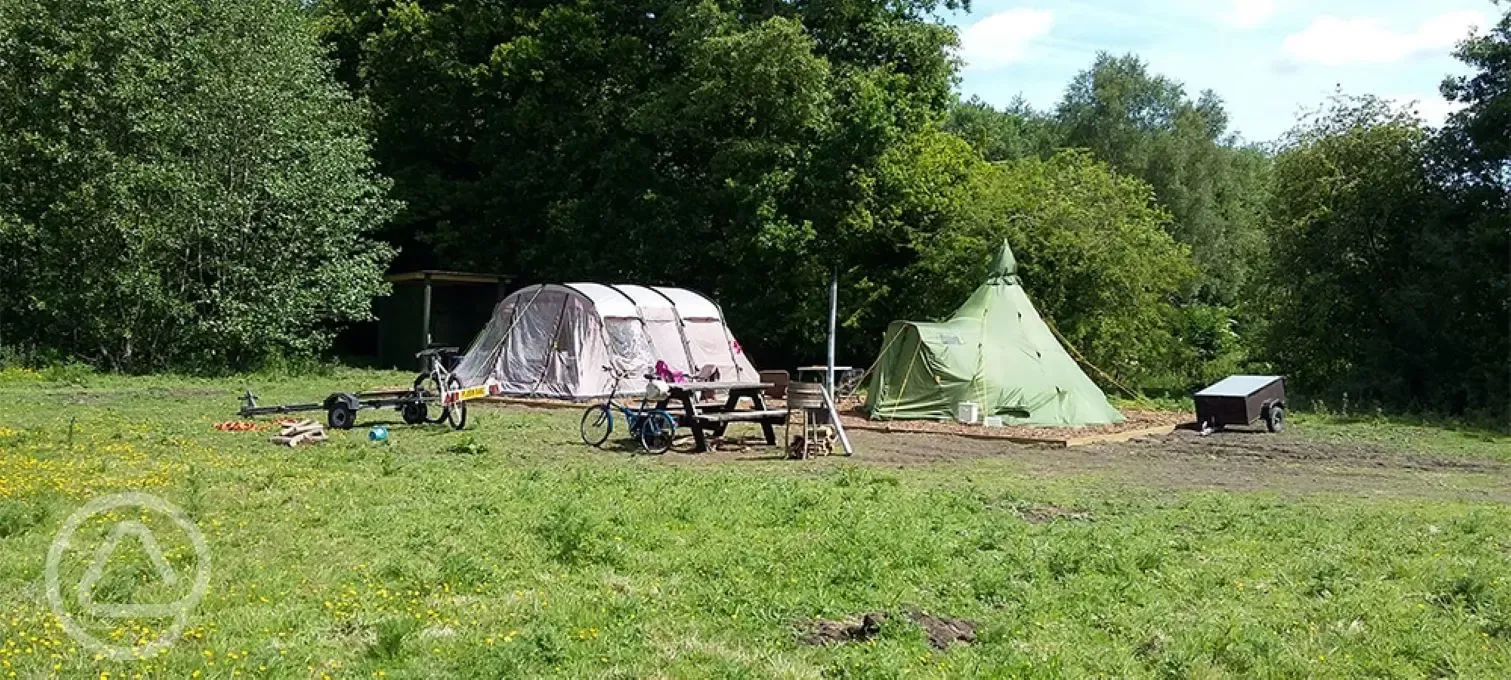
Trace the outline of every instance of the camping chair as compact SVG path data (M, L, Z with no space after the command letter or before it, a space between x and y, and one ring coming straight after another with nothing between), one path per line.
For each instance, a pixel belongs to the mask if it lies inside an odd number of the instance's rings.
M784 370L763 370L759 372L759 380L764 383L770 383L772 386L766 390L766 396L773 399L785 399L787 395L787 389L790 382L790 376L788 372Z
M696 373L689 377L689 382L714 382L718 381L720 374L719 370L714 364L704 364ZM711 390L701 392L699 399L706 401L715 399L715 393Z

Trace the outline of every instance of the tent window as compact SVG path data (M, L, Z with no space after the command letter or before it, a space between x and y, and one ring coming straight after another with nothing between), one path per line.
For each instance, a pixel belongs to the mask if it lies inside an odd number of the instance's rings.
M609 347L614 356L630 359L640 359L650 354L642 339L642 330L639 319L609 318L605 322ZM637 372L649 367L635 366L622 366L623 369Z
M939 342L944 345L954 345L958 346L964 344L961 338L957 335L943 335L939 337Z

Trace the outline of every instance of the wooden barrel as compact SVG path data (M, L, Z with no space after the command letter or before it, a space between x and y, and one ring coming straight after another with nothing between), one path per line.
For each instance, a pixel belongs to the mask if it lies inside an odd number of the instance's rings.
M826 409L822 393L822 384L813 382L791 382L788 387L787 393L789 409Z

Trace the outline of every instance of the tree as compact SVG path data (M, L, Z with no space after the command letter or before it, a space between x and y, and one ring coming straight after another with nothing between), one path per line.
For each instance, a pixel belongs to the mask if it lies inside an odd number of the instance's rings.
M1494 0L1497 5L1507 5L1507 10L1490 30L1482 35L1472 35L1460 44L1455 55L1474 70L1474 74L1447 78L1442 87L1443 96L1466 107L1451 115L1445 130L1446 153L1454 157L1463 170L1471 172L1470 182L1502 188L1511 187L1511 137L1505 133L1511 126L1511 4L1503 0Z
M0 249L10 260L0 273L6 342L48 348L122 370L248 367L275 355L309 355L325 349L337 324L368 316L371 299L385 289L380 275L393 254L390 247L364 237L392 213L386 182L373 172L359 106L334 81L321 49L296 6L281 0L3 0L0 4L0 168Z
M1498 0L1507 10L1487 33L1469 36L1455 53L1474 73L1445 80L1443 95L1465 107L1452 115L1434 144L1434 178L1447 195L1446 223L1435 253L1447 265L1440 271L1434 303L1446 317L1439 336L1444 360L1454 367L1445 376L1456 380L1443 383L1438 407L1458 412L1482 410L1511 423L1511 134L1511 26L1511 5Z
M328 0L317 7L324 34L342 63L341 74L375 106L379 162L408 206L386 233L416 258L430 251L446 265L507 272L534 279L630 280L697 287L723 301L728 315L754 350L784 348L756 358L782 362L821 351L826 307L822 294L831 265L850 271L892 263L890 207L878 199L890 157L936 128L952 96L954 31L932 18L934 10L956 5L929 0L880 3L864 0L811 3L662 1L634 4L598 0L530 3ZM756 295L750 277L773 282Z
M1505 271L1490 264L1500 258L1465 251L1484 235L1462 219L1463 206L1454 205L1459 192L1440 185L1433 169L1439 162L1433 133L1416 115L1371 98L1341 98L1289 134L1275 165L1271 272L1268 276L1268 356L1310 394L1321 396L1352 395L1355 400L1402 408L1464 412L1491 404L1504 405L1505 329L1504 300L1484 294L1504 282Z
M1445 80L1443 94L1465 105L1440 131L1433 131L1414 115L1370 98L1340 98L1289 133L1275 162L1271 211L1273 259L1265 283L1270 325L1265 334L1266 356L1313 395L1377 403L1390 408L1490 415L1502 425L1511 413L1511 190L1511 148L1505 133L1511 112L1511 15L1508 11L1491 31L1467 38L1456 51L1474 73Z
M1029 158L984 167L974 180L976 199L961 202L968 214L944 222L937 231L914 235L917 263L902 274L919 285L908 288L908 297L931 307L909 310L908 318L918 318L928 310L951 310L985 279L988 257L994 244L1006 238L1017 253L1023 285L1042 314L1094 365L1124 380L1139 380L1182 373L1189 356L1179 341L1180 312L1173 304L1196 276L1186 247L1173 241L1164 228L1170 216L1154 203L1151 188L1138 179L1117 174L1083 151L1062 151L1047 159Z
M1060 145L1087 149L1119 172L1140 178L1153 187L1158 200L1173 216L1168 226L1176 240L1189 246L1200 273L1198 300L1231 307L1243 299L1252 268L1263 250L1262 220L1267 159L1261 152L1244 146L1227 131L1228 119L1219 96L1207 90L1191 101L1179 83L1149 72L1145 63L1134 56L1116 57L1101 53L1091 67L1074 78L1054 114L1060 127Z
M1033 156L1046 157L1053 153L1059 146L1054 120L1047 115L1034 110L1022 97L1016 98L1004 109L998 110L975 96L968 100L954 103L945 122L945 129L967 141L988 161L1016 160Z

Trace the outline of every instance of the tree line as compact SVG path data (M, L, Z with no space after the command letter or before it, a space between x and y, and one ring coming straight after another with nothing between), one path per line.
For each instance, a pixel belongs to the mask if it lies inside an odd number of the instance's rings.
M1009 239L1040 312L1091 362L1121 382L1182 389L1242 369L1283 372L1304 393L1390 407L1505 416L1511 406L1511 226L1508 222L1511 11L1457 49L1472 73L1442 86L1463 107L1438 129L1380 99L1337 97L1271 145L1252 144L1232 134L1222 100L1151 72L1137 56L1099 55L1048 111L1017 102L1002 108L957 96L956 32L936 18L965 4L954 0L707 0L486 2L482 0L0 0L0 345L11 362L81 359L112 370L225 370L325 352L341 325L366 318L394 262L502 272L536 280L630 281L688 286L714 295L758 363L781 365L816 356L824 344L827 277L840 271L841 353L859 363L874 355L888 321L945 315L981 281L994 242Z

